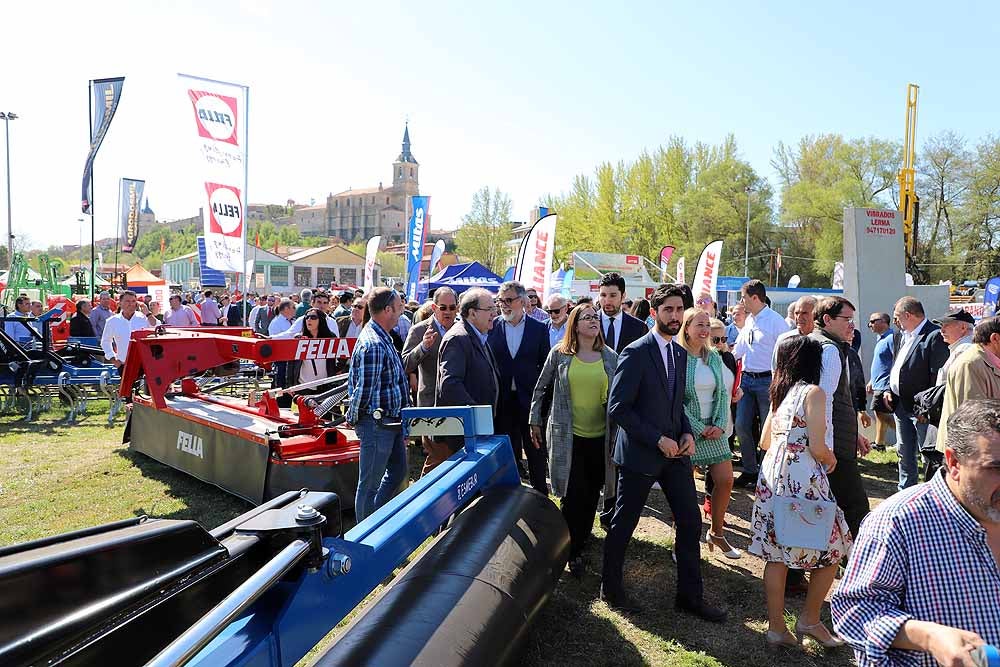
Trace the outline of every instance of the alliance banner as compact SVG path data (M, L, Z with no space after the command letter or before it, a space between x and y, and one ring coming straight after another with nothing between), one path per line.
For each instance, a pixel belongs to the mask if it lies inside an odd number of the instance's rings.
M139 236L139 226L140 204L142 200L144 188L144 180L121 178L120 183L119 199L120 213L119 237L122 241L122 253L132 253Z
M519 260L516 266L516 279L523 284L526 289L534 288L543 303L550 293L551 287L552 266L554 255L557 214L553 213L539 219L532 227L522 242L519 254Z
M410 198L413 206L413 214L409 221L407 236L407 254L405 295L407 301L415 301L417 297L417 289L429 221L429 196L414 196Z
M191 106L193 124L189 125L195 158L190 165L203 193L203 223L208 267L241 274L245 271L244 255L246 242L245 212L247 177L247 118L248 90L246 86L179 74Z
M722 253L723 240L717 240L708 244L704 249L699 259L691 287L693 295L696 300L704 294L710 295L713 301L717 302L717 284Z
M377 259L377 254L381 241L381 235L370 238L367 243L365 257L364 278L363 289L366 294L375 287L374 275L374 271Z
M90 149L86 159L83 177L81 205L82 212L89 215L93 214L93 163L104 139L118 106L123 88L124 76L115 78L99 79L90 81L91 93L91 124Z

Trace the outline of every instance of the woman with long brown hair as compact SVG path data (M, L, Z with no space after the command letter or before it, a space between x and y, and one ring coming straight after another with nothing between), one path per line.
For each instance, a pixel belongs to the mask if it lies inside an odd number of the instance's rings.
M582 577L586 567L582 555L593 525L601 489L604 485L610 460L609 438L611 432L607 417L607 395L617 364L617 354L603 343L599 314L592 304L582 304L570 311L562 341L550 351L534 389L529 418L532 443L536 448L542 447L542 425L546 425L546 440L549 450L549 472L553 493L562 498L562 511L570 530L570 569L573 576ZM552 388L552 403L547 422L543 414L546 394Z
M742 557L742 552L729 544L724 533L726 512L730 501L733 484L732 453L728 440L733 428L730 406L734 399L733 390L734 376L724 364L721 356L709 341L711 331L710 316L702 308L690 308L685 311L678 337L680 343L688 353L688 361L684 402L685 410L695 438L695 450L691 457L692 465L707 468L713 483L710 506L711 524L706 540L711 552L718 546L726 558L735 560Z
M312 381L335 376L338 371L337 359L319 360L297 360L288 362L286 369L286 386L291 386ZM303 317L301 337L314 338L336 338L335 334L329 328L325 312L315 307L307 309ZM324 384L298 392L300 394L316 394L330 388L329 384Z

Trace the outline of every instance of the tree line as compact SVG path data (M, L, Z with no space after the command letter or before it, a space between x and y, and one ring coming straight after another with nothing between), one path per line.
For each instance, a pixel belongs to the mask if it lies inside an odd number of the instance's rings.
M729 135L717 145L671 137L667 143L632 160L600 163L591 175L575 175L566 191L539 201L559 213L556 242L556 262L565 262L576 249L641 255L657 261L662 245L675 245L674 258L687 257L689 276L702 248L712 240L724 240L723 275L742 275L745 261L751 276L776 281L774 260L780 248L782 281L798 273L804 286L830 287L834 263L843 259L843 208L848 207L899 208L897 173L902 160L901 143L874 137L846 138L838 134L807 135L794 144L777 144L770 163L777 176L777 190L741 156L735 136ZM926 139L917 151L917 191L921 201L913 259L918 283L988 278L1000 272L1000 139L990 136L974 144L950 130ZM502 273L508 256L497 251L510 236L510 198L497 188L478 191L456 237L457 251ZM745 252L749 211L749 253ZM675 258L668 270L675 271Z

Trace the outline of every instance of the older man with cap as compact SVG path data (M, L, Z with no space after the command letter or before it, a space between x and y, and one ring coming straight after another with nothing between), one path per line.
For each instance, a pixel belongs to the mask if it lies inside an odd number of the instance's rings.
M970 400L988 398L1000 398L1000 318L986 318L976 326L970 342L957 357L949 358L949 368L946 378L942 410L936 441L936 450L943 456L948 440L948 419L963 403ZM947 326L942 322L942 330ZM967 313L961 311L955 315Z
M937 385L944 384L949 369L953 361L959 357L965 350L973 344L973 330L975 326L975 319L963 309L956 312L947 314L931 321L935 324L939 325L942 337L949 346L949 356L947 360L939 371L937 377Z

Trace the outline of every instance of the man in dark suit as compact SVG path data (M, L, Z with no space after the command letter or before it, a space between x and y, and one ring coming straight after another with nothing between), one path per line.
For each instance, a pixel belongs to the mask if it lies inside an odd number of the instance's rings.
M491 405L496 410L498 384L496 366L486 342L487 335L493 325L493 317L496 311L491 293L481 288L474 288L463 293L458 307L463 320L452 326L444 336L440 344L436 401L437 406Z
M501 314L495 321L487 341L496 359L500 380L495 433L508 435L511 441L516 462L521 469L522 451L528 463L528 476L533 488L548 495L546 449L535 447L531 440L528 419L532 394L550 349L547 326L526 315L527 294L523 285L514 280L502 284L498 292Z
M899 490L919 484L918 458L917 454L926 437L927 424L917 422L914 412L914 395L935 385L938 371L948 359L949 349L938 326L927 320L922 303L911 295L898 300L894 307L893 315L901 333L898 344L894 350L894 360L890 375L890 390L882 394L886 406L893 411L898 441L897 451L899 459Z
M402 357L405 370L407 374L417 373L417 387L416 406L422 407L435 405L439 354L442 338L454 325L458 309L457 294L449 287L442 287L435 290L432 316L411 327L403 347ZM426 474L454 453L452 449L444 439L434 439L426 437L422 440L426 458L421 475Z
M604 275L600 282L599 300L601 311L601 328L607 345L620 354L623 349L636 340L647 334L649 330L645 323L624 312L622 307L625 297L625 280L618 272L612 272Z
M610 272L601 277L599 289L599 297L601 328L606 344L620 354L630 344L648 333L649 329L645 323L624 312L623 305L625 298L626 287L624 278L618 272ZM606 493L600 518L601 525L608 531L615 507L614 484L606 486ZM614 442L613 436L609 441Z
M695 446L690 424L684 412L683 400L686 383L687 353L673 338L679 331L684 310L683 294L676 285L660 285L650 299L656 322L653 330L623 350L609 393L609 416L618 428L613 459L618 466L618 481L615 511L605 543L601 596L611 606L626 611L639 611L642 607L624 590L623 571L625 552L654 482L658 482L675 517L676 533L674 549L677 562L677 581L676 608L714 622L724 621L727 612L704 603L699 542L701 526L690 458Z

